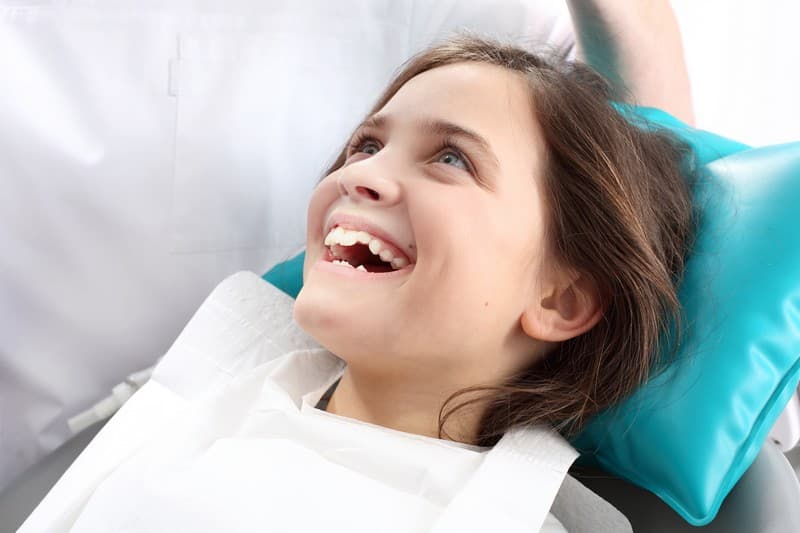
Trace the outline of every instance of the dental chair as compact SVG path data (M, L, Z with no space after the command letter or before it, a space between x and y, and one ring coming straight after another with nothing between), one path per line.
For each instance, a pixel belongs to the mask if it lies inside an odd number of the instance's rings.
M571 474L589 488L613 505L627 517L635 532L660 533L681 533L701 530L713 533L786 533L800 531L800 482L788 459L772 441L766 441L756 460L724 501L715 519L709 525L697 527L689 524L656 496L621 479L595 469L572 469Z
M0 495L0 533L14 533L56 482L105 424L107 420L88 427L58 448L43 460L27 470L5 489Z

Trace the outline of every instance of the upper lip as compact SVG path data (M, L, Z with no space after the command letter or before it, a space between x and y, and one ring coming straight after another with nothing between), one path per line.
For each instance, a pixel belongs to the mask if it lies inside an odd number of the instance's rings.
M328 220L325 227L323 238L329 234L331 230L338 226L348 229L355 230L362 230L379 239L393 248L395 253L399 252L404 257L411 263L416 263L416 257L408 254L403 247L398 244L397 240L381 227L370 221L362 217L344 213L334 213Z

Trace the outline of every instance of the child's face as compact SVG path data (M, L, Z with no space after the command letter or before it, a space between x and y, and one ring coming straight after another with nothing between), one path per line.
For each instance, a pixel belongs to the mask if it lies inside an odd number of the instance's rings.
M304 283L296 304L295 319L316 340L350 364L374 371L425 374L465 384L501 377L527 362L520 360L533 352L531 341L520 328L520 316L539 294L546 260L540 180L544 150L524 79L500 67L474 63L460 63L430 70L409 80L374 117L381 117L353 136L361 141L349 149L347 162L318 185L309 204ZM324 242L330 230L338 221L344 229L363 229L372 236L390 241L401 268L387 273L362 271L330 262L331 252ZM351 247L335 244L332 253L361 262L373 258L366 245ZM464 155L442 145L452 141Z

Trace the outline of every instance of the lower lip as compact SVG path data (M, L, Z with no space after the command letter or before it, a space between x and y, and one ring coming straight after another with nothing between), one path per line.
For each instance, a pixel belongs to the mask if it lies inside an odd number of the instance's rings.
M333 257L330 251L326 247L324 255L314 264L313 269L330 272L345 277L362 280L379 280L396 278L404 276L413 270L414 264L410 264L400 269L388 272L367 272L355 269L355 268L332 263Z

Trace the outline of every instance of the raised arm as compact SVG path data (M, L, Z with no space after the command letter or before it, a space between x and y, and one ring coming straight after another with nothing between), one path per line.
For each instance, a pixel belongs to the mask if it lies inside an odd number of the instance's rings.
M575 29L578 48L578 56L596 69L617 85L625 85L638 104L660 108L691 124L695 123L689 82L678 25L669 0L567 0Z

